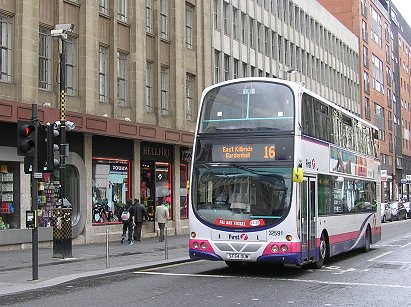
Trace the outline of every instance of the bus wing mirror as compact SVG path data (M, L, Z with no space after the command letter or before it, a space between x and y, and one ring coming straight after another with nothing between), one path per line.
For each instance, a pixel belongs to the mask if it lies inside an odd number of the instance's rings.
M303 168L301 167L295 167L297 168L293 168L293 182L300 183L303 181Z

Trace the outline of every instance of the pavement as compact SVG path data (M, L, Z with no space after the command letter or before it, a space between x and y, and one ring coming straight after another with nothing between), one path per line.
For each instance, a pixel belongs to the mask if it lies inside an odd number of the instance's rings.
M72 246L72 258L53 258L53 247L39 248L38 257L38 280L33 280L32 249L7 251L0 252L0 297L26 291L48 287L82 278L108 275L116 273L163 266L191 261L188 255L189 235L179 235L177 236L168 236L165 242L159 242L158 238L145 238L141 241L134 241L134 245L127 245L127 239L123 245L118 241L109 242L109 252L107 258L107 243L100 243L77 245Z

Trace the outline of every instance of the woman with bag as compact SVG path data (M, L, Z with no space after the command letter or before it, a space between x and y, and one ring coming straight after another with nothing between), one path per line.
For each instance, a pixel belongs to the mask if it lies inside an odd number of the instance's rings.
M133 244L132 237L133 233L133 229L135 225L135 214L133 205L131 199L127 199L126 204L123 208L122 212L121 213L121 219L123 223L123 231L121 240L121 244L123 244L126 237L126 233L128 230L128 245L132 245Z

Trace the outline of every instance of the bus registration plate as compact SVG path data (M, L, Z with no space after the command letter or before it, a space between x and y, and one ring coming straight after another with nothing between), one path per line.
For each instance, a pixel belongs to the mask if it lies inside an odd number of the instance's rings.
M246 260L250 260L251 258L249 254L233 253L228 253L227 256L228 259L237 259Z

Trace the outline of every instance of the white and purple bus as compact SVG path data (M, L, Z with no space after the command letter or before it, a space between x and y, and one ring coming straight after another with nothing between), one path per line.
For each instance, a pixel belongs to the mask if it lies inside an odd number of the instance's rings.
M225 261L230 267L246 262L265 262L301 266L307 264L319 269L326 258L358 248L368 251L371 244L381 239L380 212L380 164L378 158L378 129L357 116L306 89L298 83L278 79L253 77L227 81L206 88L202 95L194 146L191 177L189 222L190 226L189 254L191 258Z

